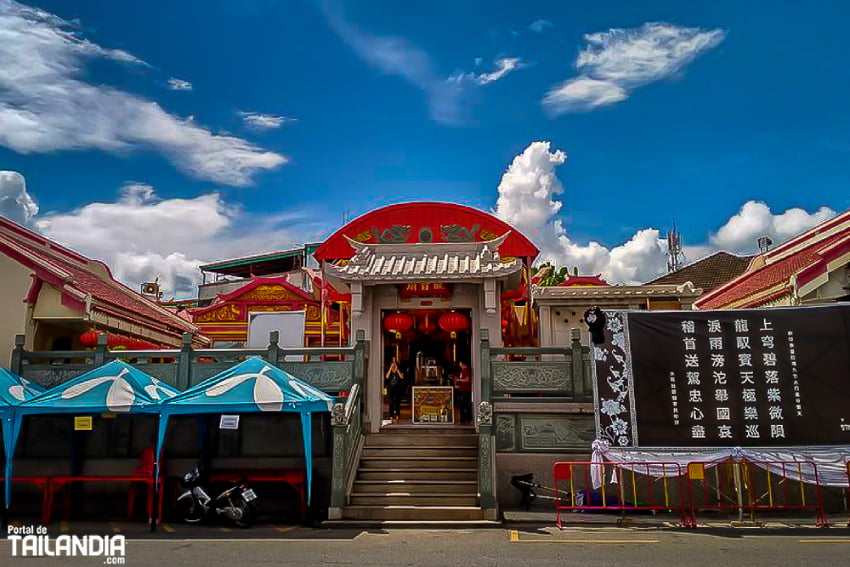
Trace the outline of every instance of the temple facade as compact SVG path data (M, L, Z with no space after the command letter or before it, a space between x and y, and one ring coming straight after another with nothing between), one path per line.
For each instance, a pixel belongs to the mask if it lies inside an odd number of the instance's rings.
M209 344L191 322L166 309L117 281L104 263L86 257L0 216L0 313L0 366L8 367L16 335L23 335L26 349L41 351L72 351L94 346L98 333L107 334L110 347L131 348L180 347L183 333L190 333L197 346Z

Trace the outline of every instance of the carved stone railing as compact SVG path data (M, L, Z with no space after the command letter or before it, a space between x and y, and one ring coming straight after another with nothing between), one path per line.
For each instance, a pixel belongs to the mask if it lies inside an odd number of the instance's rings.
M526 401L537 400L543 402L563 401L580 402L589 401L592 397L592 389L589 372L590 366L589 349L581 344L578 333L574 333L571 346L565 347L537 347L531 348L489 347L489 358L482 357L482 362L489 361L492 380L492 392L494 397L500 400L504 398L526 398ZM505 360L496 360L501 356Z
M554 347L522 348L491 347L486 334L482 333L481 353L482 369L482 404L487 401L492 412L492 422L478 429L488 439L480 438L480 482L483 486L488 480L484 475L488 468L488 449L495 453L535 453L586 454L594 438L591 357L590 347L581 344L579 333L576 329L569 345Z
M333 456L331 490L331 499L329 511L329 519L340 519L353 483L356 474L363 443L362 424L362 403L361 388L360 384L355 384L352 388L345 404L338 403L333 406L332 416L333 436Z
M93 350L71 351L25 351L23 334L16 336L15 347L12 353L11 370L31 381L50 387L64 382L115 359L127 360L141 370L181 390L193 386L251 356L259 356L322 391L335 393L350 390L355 383L359 365L361 378L365 365L357 357L365 357L364 338L362 331L357 335L354 347L282 348L278 345L279 333L272 330L268 347L262 348L195 349L191 346L191 335L184 335L181 349L142 350L109 350L106 335L99 335L97 345Z

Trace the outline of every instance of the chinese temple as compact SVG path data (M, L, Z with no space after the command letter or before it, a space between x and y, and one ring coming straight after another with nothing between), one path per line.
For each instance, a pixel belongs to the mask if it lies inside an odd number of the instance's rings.
M183 333L191 333L195 344L200 346L208 344L194 325L117 281L104 263L84 256L0 216L0 285L3 316L0 320L0 366L8 366L16 334L25 335L25 348L42 351L68 351L95 346L99 334L106 334L110 348L143 349L180 347Z
M348 340L339 309L323 308L321 302L311 293L293 284L284 276L255 277L240 281L234 290L216 296L208 306L188 310L191 317L203 334L211 339L214 346L243 346L248 343L250 318L259 313L303 311L305 316L304 330L305 346L339 345Z
M466 365L471 378L471 407L478 402L481 360L478 347L481 329L487 329L492 342L500 346L503 336L510 342L530 344L536 339L530 311L525 308L529 301L528 270L539 251L529 239L496 217L471 207L445 203L405 203L380 208L349 222L330 236L315 251L324 299L344 305L343 314L348 310L351 335L362 329L371 346L366 391L368 428L374 433L391 422L383 393L388 370L394 358L410 389L405 392L399 423L449 424L461 419L460 407L446 413L453 387ZM440 388L447 388L441 398Z

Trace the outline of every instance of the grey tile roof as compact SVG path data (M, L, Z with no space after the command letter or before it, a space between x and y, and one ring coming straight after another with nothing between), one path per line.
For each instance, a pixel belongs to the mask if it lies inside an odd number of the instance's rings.
M499 238L483 242L455 243L369 244L360 243L349 239L349 243L355 250L355 254L346 265L329 265L325 268L329 275L344 280L399 281L457 281L484 277L491 278L508 276L520 270L521 262L517 259L504 261L499 257L498 248L506 238L507 233Z

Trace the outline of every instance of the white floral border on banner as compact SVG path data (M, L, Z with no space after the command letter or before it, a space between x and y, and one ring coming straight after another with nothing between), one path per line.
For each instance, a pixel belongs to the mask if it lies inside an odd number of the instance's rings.
M606 441L612 446L628 447L637 445L636 414L634 404L630 347L628 339L628 317L626 313L618 311L605 311L606 321L606 342L600 345L593 345L593 383L597 437ZM603 375L604 381L597 378L600 371ZM602 385L607 383L607 389Z

